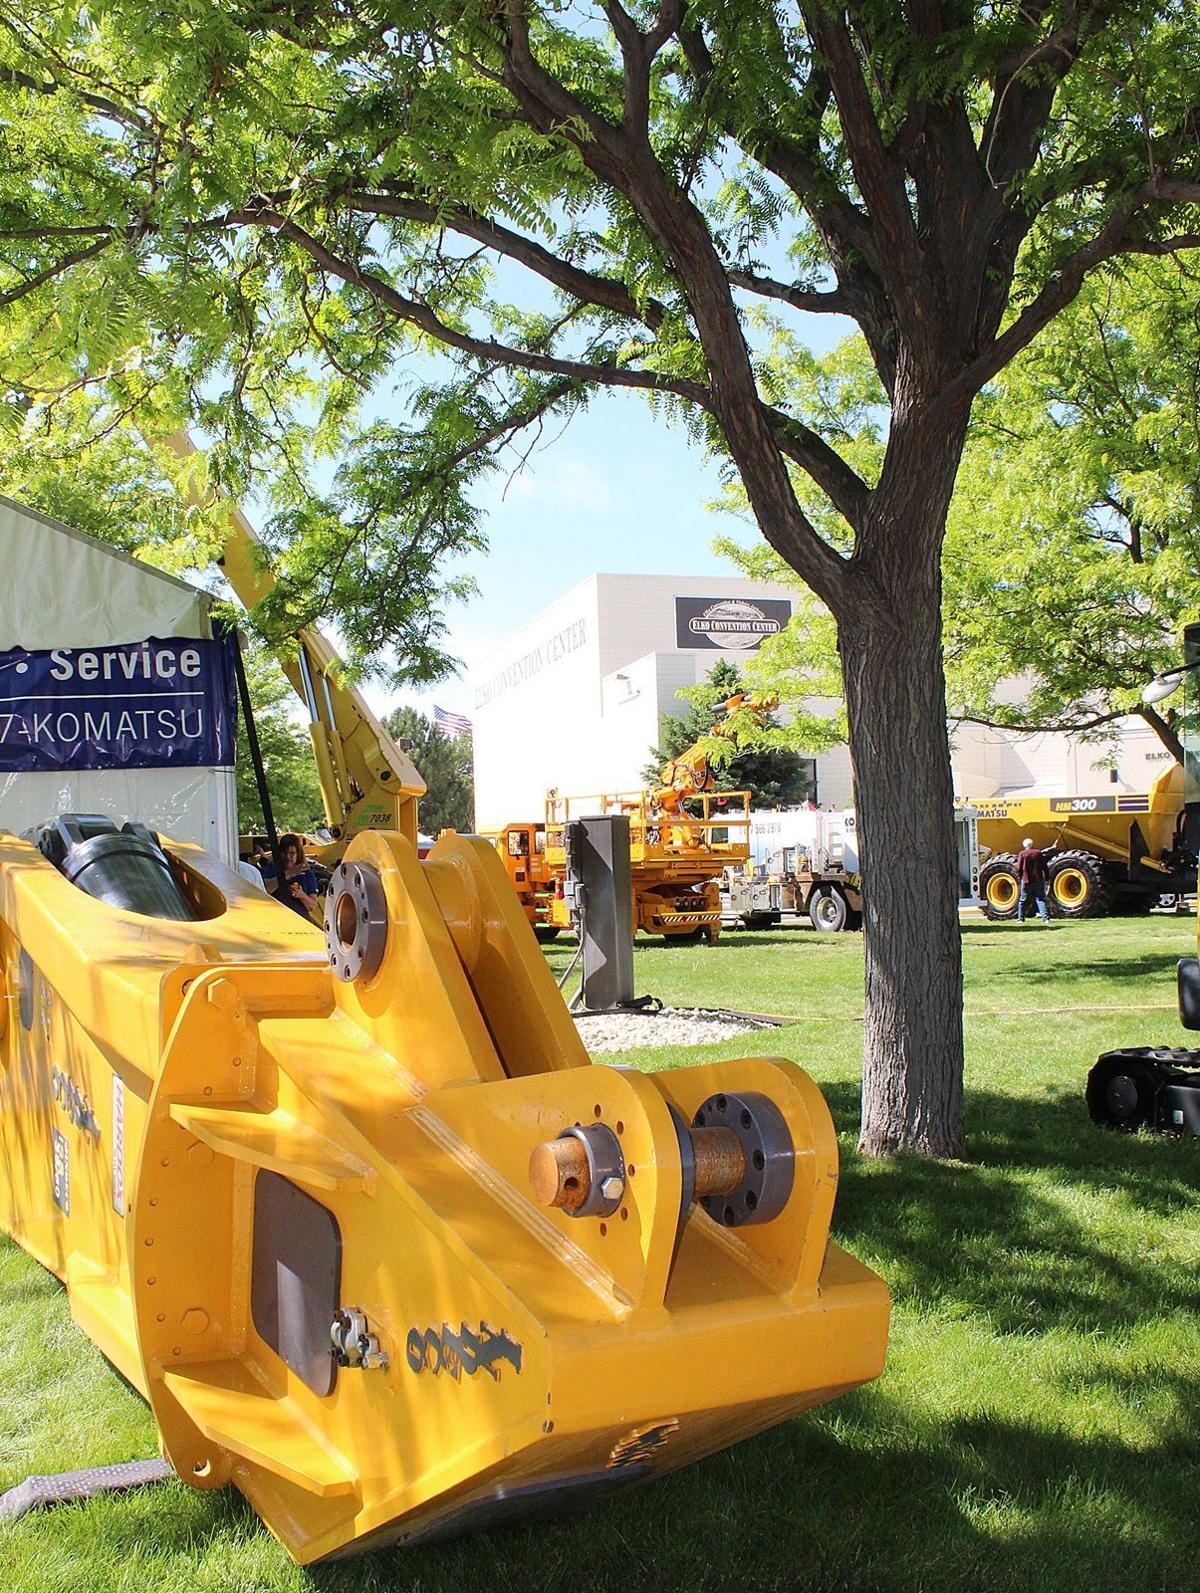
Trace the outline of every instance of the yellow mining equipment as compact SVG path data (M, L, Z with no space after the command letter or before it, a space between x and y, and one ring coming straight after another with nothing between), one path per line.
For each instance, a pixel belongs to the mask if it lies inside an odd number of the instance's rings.
M1149 911L1163 894L1182 894L1196 889L1196 855L1184 842L1184 770L1173 762L1154 782L1149 792L1066 796L973 798L980 848L990 854L980 869L980 891L984 915L997 921L1016 917L1020 892L1015 859L1026 837L1046 854L1049 910L1057 917L1074 918L1101 916L1113 911L1132 913Z
M884 1358L889 1303L883 1282L828 1240L838 1161L831 1118L813 1081L791 1062L759 1056L649 1074L590 1063L493 848L479 837L444 837L421 863L410 840L394 831L357 834L334 874L322 933L196 848L63 819L54 846L0 835L0 949L7 999L0 1008L0 1128L3 1228L65 1282L74 1319L151 1404L171 1466L197 1489L236 1485L298 1562L452 1533L607 1493L719 1449L879 1374ZM137 911L123 869L154 875Z
M703 938L715 943L721 928L720 887L726 867L744 867L750 859L750 793L746 791L705 791L689 796L690 807L666 812L653 792L641 790L566 798L550 791L547 796L544 856L551 874L560 881L566 874L565 826L575 817L624 813L630 819L630 864L634 903L634 930L676 938ZM562 928L569 924L565 902L557 896L550 901L551 922Z

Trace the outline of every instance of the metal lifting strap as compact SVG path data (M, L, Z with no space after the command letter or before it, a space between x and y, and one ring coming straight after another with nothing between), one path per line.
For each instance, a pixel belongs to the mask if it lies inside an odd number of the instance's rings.
M88 1499L100 1493L119 1492L167 1481L176 1475L167 1460L156 1458L150 1460L134 1461L47 1475L32 1475L0 1496L0 1522L14 1522L32 1510L57 1504Z

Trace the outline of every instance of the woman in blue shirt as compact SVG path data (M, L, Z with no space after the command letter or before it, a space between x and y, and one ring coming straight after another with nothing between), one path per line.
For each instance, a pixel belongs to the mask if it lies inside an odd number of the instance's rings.
M267 891L278 896L286 905L310 919L318 904L316 874L305 856L302 838L293 833L287 833L279 838L279 849L283 865L285 889L281 896L273 862L266 858L261 866Z

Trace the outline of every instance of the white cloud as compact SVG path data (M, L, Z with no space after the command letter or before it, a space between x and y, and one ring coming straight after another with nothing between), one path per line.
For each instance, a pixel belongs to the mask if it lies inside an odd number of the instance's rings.
M586 508L600 512L611 506L612 496L607 477L582 458L555 453L542 456L536 464L531 462L511 477L497 472L487 488L488 508L517 504L553 508Z

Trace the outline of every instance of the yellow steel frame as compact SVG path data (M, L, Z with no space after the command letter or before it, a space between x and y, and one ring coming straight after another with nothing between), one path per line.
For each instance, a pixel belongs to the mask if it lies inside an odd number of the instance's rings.
M744 791L698 793L689 799L700 806L699 816L683 813L662 814L646 790L566 797L549 792L546 804L546 859L553 866L565 866L564 827L574 816L624 814L630 819L630 859L632 868L663 879L702 880L718 876L724 868L748 861L751 793Z
M167 1455L183 1480L201 1489L235 1483L298 1562L306 1562L457 1523L527 1484L590 1486L670 1470L879 1374L885 1350L889 1304L883 1282L828 1240L838 1157L831 1118L813 1081L789 1060L758 1056L644 1075L590 1063L493 849L479 837L443 837L423 864L401 834L361 833L347 857L378 870L386 898L386 946L376 974L355 984L334 979L319 931L194 847L170 846L176 868L206 917L178 924L117 910L82 893L25 842L0 834L0 963L8 997L0 1007L0 1218L6 1231L65 1282L74 1319L152 1405ZM259 1335L248 1303L256 1179L275 1171L332 1213L341 1235L341 1299L364 1312L389 1363L385 1369L342 1368L330 1394L316 1394ZM689 1122L703 1099L720 1090L761 1092L782 1114L795 1147L795 1181L782 1214L761 1226L727 1230L694 1206L681 1221L683 1166L671 1105ZM605 1222L535 1205L526 1178L531 1148L577 1122L610 1125L630 1166L620 1211ZM453 1352L413 1355L412 1344L453 1344L463 1329L505 1337L521 1353L473 1374Z

